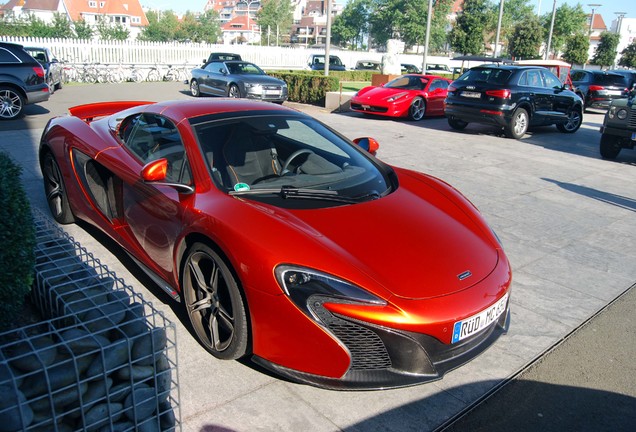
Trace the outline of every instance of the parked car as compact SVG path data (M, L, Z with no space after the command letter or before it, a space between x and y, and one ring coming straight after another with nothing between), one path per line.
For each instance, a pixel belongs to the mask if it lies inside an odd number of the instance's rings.
M49 86L51 93L62 88L64 79L63 76L63 65L54 57L49 48L43 47L39 47L25 46L24 49L43 66L45 73L46 81Z
M42 133L39 151L45 194L53 217L61 224L83 220L101 229L133 257L172 298L180 301L198 340L215 358L251 360L292 380L335 389L401 387L435 379L480 354L504 332L509 322L511 269L500 242L474 206L455 189L433 176L387 165L314 118L290 108L245 100L195 99L163 102L106 102L70 108L70 115L53 118ZM378 245L390 245L391 253L378 253ZM368 136L358 142L372 143Z
M636 84L636 70L619 69L617 70L609 70L608 72L617 74L621 75L625 77L627 81L627 87L631 90Z
M619 154L622 149L634 149L636 142L636 86L633 86L627 98L612 100L606 114L602 125L600 129L601 134L600 145L600 154L605 159L615 159Z
M421 69L417 66L412 64L401 63L401 72L404 74L410 74L412 73L416 74L420 74L421 73Z
M45 71L41 64L37 61L23 49L22 45L4 42L0 42L0 120L12 120L22 115L25 105L43 102L48 100L50 96L49 87L45 80Z
M548 125L555 124L559 131L566 133L575 133L582 123L583 103L579 96L570 90L551 72L545 68L533 66L485 65L472 68L467 71L450 85L446 102L445 112L449 124L453 129L462 130L471 122L489 124L502 128L507 137L519 139L524 136L530 126Z
M325 54L311 54L308 59L307 64L308 69L313 70L324 70L325 66ZM346 67L338 56L334 55L329 55L329 70L334 71L345 71Z
M398 117L405 117L417 121L427 116L444 115L444 100L447 95L447 90L451 80L439 76L429 75L408 74L397 78L379 87L369 86L358 91L350 100L350 107L353 111L381 116Z
M598 71L578 69L574 69L570 73L575 92L584 100L584 108L603 109L607 109L611 101L618 98L626 98L629 91L627 80L623 75L616 74L605 71Z
M361 61L357 61L354 70L363 70L380 71L381 63L380 61L374 60L359 60Z
M189 83L191 94L196 97L207 94L207 95L224 96L234 98L241 98L256 99L280 103L286 102L288 95L288 88L284 81L268 75L255 64L243 61L229 60L231 61L214 61L201 68L192 69L192 76Z
M445 64L428 64L427 62L426 68L428 73L440 75L441 74L452 74L452 70Z
M238 60L242 60L241 56L239 54L229 53L224 53L214 52L209 55L208 60L204 59L202 68L203 67L209 63L216 61Z

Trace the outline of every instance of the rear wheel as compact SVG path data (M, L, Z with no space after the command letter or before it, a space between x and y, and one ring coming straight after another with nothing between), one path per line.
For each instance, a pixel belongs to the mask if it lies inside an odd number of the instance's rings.
M184 301L187 313L198 339L211 354L220 359L238 359L247 353L249 336L245 301L232 273L224 261L212 248L202 243L195 243L188 253L183 270L182 283Z
M568 113L568 119L565 123L557 124L557 128L560 132L567 133L573 133L577 131L581 126L583 117L581 112L575 109Z
M410 105L408 114L410 119L414 121L418 121L422 119L425 115L426 107L426 103L423 98L419 97L415 97L412 101L411 105Z
M527 111L522 108L518 108L514 113L509 124L504 128L505 134L510 138L519 139L523 137L527 131L529 123L529 116Z
M61 224L68 224L73 223L75 219L70 207L63 179L59 166L52 153L47 152L43 159L42 166L42 171L46 198L52 215L57 222Z
M461 120L454 117L449 117L448 119L448 123L450 127L456 130L462 130L466 128L468 124L467 122Z
M17 118L22 114L24 107L24 99L20 93L9 87L0 86L0 119L5 120L11 120Z
M612 160L616 159L621 150L621 147L619 143L618 137L611 135L604 134L601 136L600 147L600 153L603 159L607 159Z

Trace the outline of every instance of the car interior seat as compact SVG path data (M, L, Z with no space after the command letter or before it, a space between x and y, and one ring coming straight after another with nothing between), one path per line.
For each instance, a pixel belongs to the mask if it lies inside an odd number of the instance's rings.
M256 133L243 124L237 124L229 136L224 145L222 151L226 166L226 172L230 187L238 183L245 183L249 185L253 184L268 177L279 176L281 172L280 162L274 145L265 135Z

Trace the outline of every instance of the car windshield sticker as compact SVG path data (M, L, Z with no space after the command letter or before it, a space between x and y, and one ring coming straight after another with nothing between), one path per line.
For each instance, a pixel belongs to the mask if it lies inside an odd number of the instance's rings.
M240 192L241 191L248 191L250 190L250 186L248 184L244 183L238 183L234 185L234 191Z

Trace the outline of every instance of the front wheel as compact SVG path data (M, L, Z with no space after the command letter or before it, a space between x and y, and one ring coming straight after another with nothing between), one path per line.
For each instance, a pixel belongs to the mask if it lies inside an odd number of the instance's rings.
M419 97L413 98L413 100L409 108L408 114L410 119L414 121L418 121L422 119L425 115L426 107L426 103L423 98Z
M63 179L59 166L52 153L47 152L42 161L42 171L46 198L52 215L57 222L61 224L68 224L73 223L75 219L70 207Z
M15 91L12 87L0 87L0 119L5 120L12 120L19 117L23 111L25 102L21 94Z
M622 148L619 143L618 137L611 135L606 134L602 134L600 144L600 153L603 159L613 160L616 159Z
M199 85L197 80L193 79L190 84L190 90L193 97L198 97L201 95Z
M233 84L229 86L228 93L228 97L233 98L241 98L240 91L237 85Z
M519 139L523 137L527 131L529 123L529 116L527 111L522 108L518 108L514 113L512 117L510 122L504 129L506 136L510 138Z
M206 350L217 358L230 360L242 357L248 352L248 342L249 336L245 301L231 271L224 261L212 248L202 243L196 243L191 247L184 264L182 280L183 296L187 314L198 338Z
M573 133L577 131L581 126L583 117L581 112L575 109L568 113L568 118L566 122L561 124L557 124L557 128L560 132L567 133Z
M458 130L462 130L466 128L468 124L467 122L461 120L454 117L448 117L448 123L452 129Z

